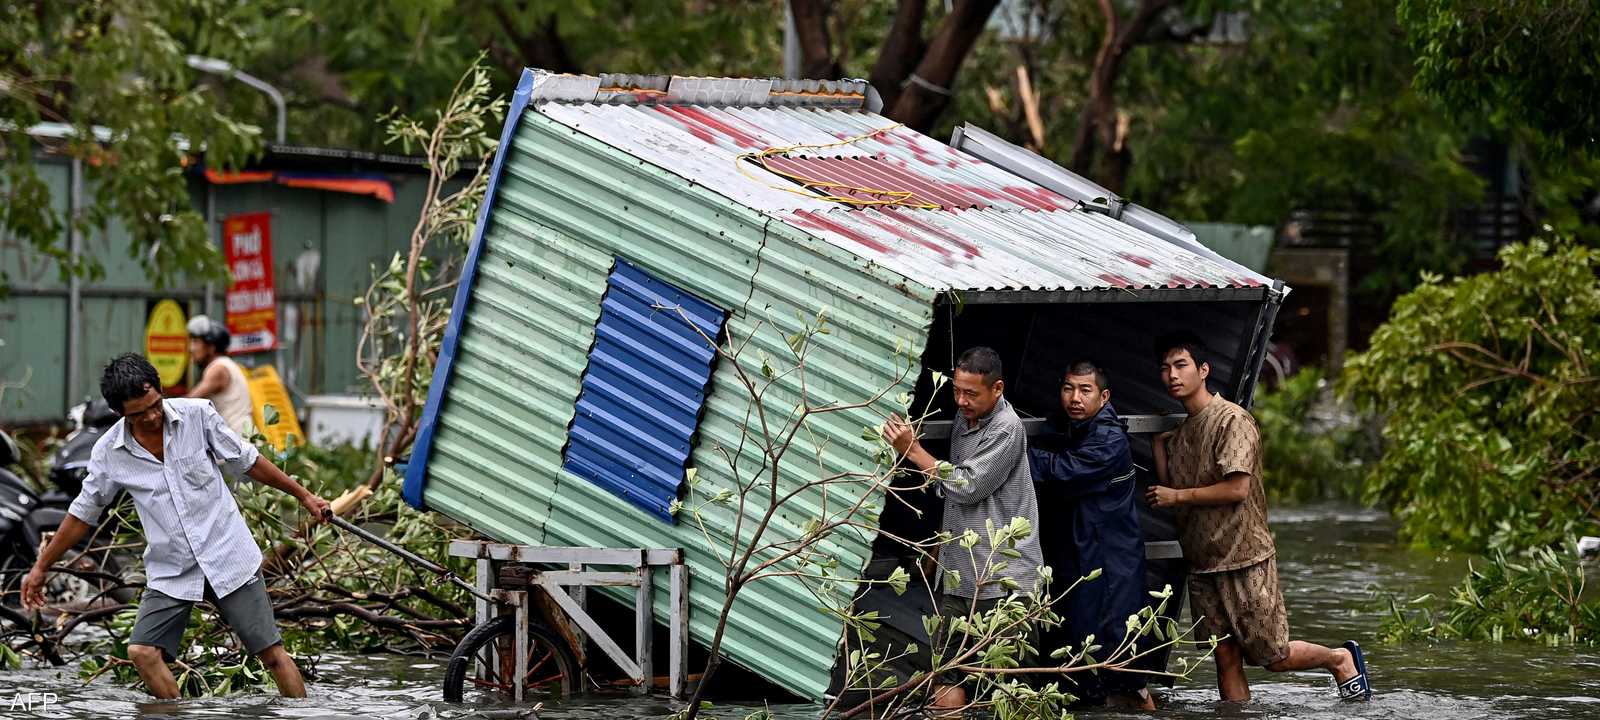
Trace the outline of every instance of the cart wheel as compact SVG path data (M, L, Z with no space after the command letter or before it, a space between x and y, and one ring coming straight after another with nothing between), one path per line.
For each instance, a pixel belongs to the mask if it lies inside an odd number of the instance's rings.
M451 655L445 674L443 696L446 701L459 702L476 695L488 695L504 701L513 697L514 657L514 616L502 615L469 631ZM564 641L543 627L529 624L527 672L525 679L525 699L566 699L581 689L577 660ZM484 667L484 678L474 677L474 660L485 648L493 648Z

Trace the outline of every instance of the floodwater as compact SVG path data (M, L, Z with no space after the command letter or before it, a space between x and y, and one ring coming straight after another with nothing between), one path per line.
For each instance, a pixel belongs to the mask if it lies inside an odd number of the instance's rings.
M1217 717L1238 719L1355 717L1435 720L1600 718L1600 649L1554 649L1530 643L1387 646L1378 644L1376 634L1380 619L1368 589L1377 584L1405 596L1445 590L1462 576L1465 560L1408 550L1395 544L1393 523L1381 513L1337 507L1276 510L1273 523L1279 547L1279 563L1294 638L1334 644L1353 637L1365 647L1377 695L1370 703L1340 704L1324 673L1274 675L1252 668L1252 702L1228 707L1215 702L1214 675L1208 665L1173 690L1159 692L1162 709L1152 714L1126 714L1099 710L1079 711L1078 718L1116 720L1155 718L1182 720ZM641 720L668 716L676 707L666 698L598 698L543 708L447 704L439 699L443 662L396 656L325 656L319 664L321 681L311 686L309 699L291 700L259 695L153 704L142 693L101 680L85 687L70 670L36 669L0 674L0 718L25 717L105 718L112 717L393 718L543 718L547 720ZM778 720L809 720L818 716L816 705L779 705L769 708ZM15 703L18 693L53 693L60 699L45 714L35 701L32 713ZM709 714L722 720L739 720L760 705L719 705Z

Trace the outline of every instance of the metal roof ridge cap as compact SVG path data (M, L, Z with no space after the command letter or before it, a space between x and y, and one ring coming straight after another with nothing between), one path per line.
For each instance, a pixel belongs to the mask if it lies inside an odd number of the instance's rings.
M558 102L644 104L651 98L693 105L745 107L793 107L864 110L875 114L883 108L882 98L866 79L844 78L832 80L635 74L622 73L580 74L558 73L536 68L528 68L535 78L529 102Z
M588 102L594 102L598 96L601 78L593 75L557 73L538 68L528 68L525 72L530 73L532 78L526 102L531 104L546 100Z

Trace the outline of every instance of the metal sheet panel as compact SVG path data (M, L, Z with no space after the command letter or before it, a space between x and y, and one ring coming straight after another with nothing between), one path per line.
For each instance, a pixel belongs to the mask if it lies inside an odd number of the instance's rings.
M481 241L475 279L463 286L453 373L434 387L432 453L423 467L425 504L498 540L556 545L683 548L691 573L691 636L708 643L722 602L722 561L733 541L734 508L707 507L704 532L693 522L669 525L594 484L561 470L563 448L614 256L729 311L726 333L738 338L754 337L739 366L759 378L763 353L780 367L790 355L783 336L799 328L798 312L810 317L827 307L832 331L811 351L805 376L784 376L763 395L762 408L776 418L790 411L803 394L813 404L873 401L863 406L814 416L783 466L784 483L799 483L826 473L872 472L873 445L860 432L894 409L900 392L910 389L903 350L923 346L936 291L645 162L529 111L508 139L504 167ZM821 698L843 625L816 610L815 586L797 577L772 577L750 585L733 612L725 646L727 658L806 698ZM752 405L729 361L716 367L689 465L697 469L696 497L713 495L760 468L762 455L743 433ZM799 538L806 521L861 491L842 485L805 488L769 525L773 541ZM859 571L870 552L870 536L841 532L819 550L840 561L843 574ZM754 506L743 516L747 530L762 519ZM743 469L735 476L727 460L738 457Z
M1099 214L1078 211L1064 212L927 211L904 208L850 210L836 208L825 212L798 210L783 216L784 221L839 244L879 258L887 265L910 276L944 278L954 290L1022 290L1261 287L1264 279L1244 271L1230 271L1197 254L1175 248L1167 242Z
M716 354L708 340L720 337L725 311L659 280L620 259L607 282L607 289L569 435L563 469L598 485L668 522L675 521L668 508L677 498Z
M433 455L411 469L427 504L499 540L556 545L683 548L692 573L691 634L707 642L723 601L721 580L729 548L749 540L734 531L768 521L773 541L799 538L806 523L849 499L860 486L804 485L808 479L873 471L873 444L860 432L900 405L917 372L905 351L927 347L935 297L946 291L1123 293L1141 289L1256 289L1267 281L1189 254L1143 231L1081 210L1067 198L867 112L772 106L728 107L660 103L662 92L608 90L610 105L540 101L513 114L497 165L497 187L470 255L479 270L462 281L445 347L457 370L435 377L419 447L433 434ZM759 447L759 412L782 418L802 401L841 409L808 418L806 432L774 476L798 490L793 502L769 519L750 507L705 506L704 523L663 524L640 508L560 468L562 445L573 414L613 256L729 311L728 336L751 339L740 361L718 363L689 463L698 473L697 498L738 488L771 457ZM805 697L818 698L825 688L843 625L814 608L816 587L789 573L752 584L733 609L724 651L731 660ZM854 175L934 195L954 210L852 209L825 200L739 157L757 149L814 145L789 157L872 157L874 166ZM791 356L782 338L826 307L833 331L808 355L806 373L782 374L753 401L737 373L759 378L764 359ZM870 552L870 533L836 533L818 550L858 573Z
M1269 278L1200 250L1189 250L1131 225L1082 209L1077 202L869 112L783 107L716 107L658 104L607 105L544 103L536 110L630 155L709 188L738 203L766 213L859 256L940 290L1115 290L1145 288L1231 288L1268 286ZM875 189L909 192L918 200L939 205L939 210L889 206L865 209L827 201L785 176L766 170L743 156L772 148L793 148L767 161L778 172Z
M68 299L64 297L10 297L0 304L0 380L9 385L0 397L0 423L8 424L35 421L62 421L68 408L64 402L67 365L65 329L67 323Z

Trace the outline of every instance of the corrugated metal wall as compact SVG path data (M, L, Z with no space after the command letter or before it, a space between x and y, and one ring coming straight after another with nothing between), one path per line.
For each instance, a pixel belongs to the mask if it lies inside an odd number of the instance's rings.
M282 353L240 356L245 365L273 362L299 393L363 391L367 386L354 367L355 347L363 318L352 300L369 286L371 264L385 264L394 253L405 249L426 188L419 175L393 174L397 202L390 204L369 197L268 185L217 186L214 194L217 217L243 212L271 211L280 330L286 345ZM178 299L190 315L206 312L204 283L179 280L159 292L129 252L130 235L116 222L82 239L82 252L93 254L106 270L102 279L84 283L76 368L71 368L78 393L68 399L68 284L59 279L55 261L15 245L0 246L0 268L8 274L14 293L0 302L0 381L28 380L26 386L7 390L0 400L0 423L62 421L68 406L98 392L99 373L107 359L122 352L142 351L148 301L162 296ZM66 211L69 194L69 165L64 161L44 160L38 171L49 185L57 212ZM204 211L205 187L194 184L195 208ZM221 319L223 294L219 283L212 312ZM89 196L94 188L87 184L82 191Z
M656 279L619 258L609 280L602 311L568 439L563 469L601 486L669 523L675 521L670 509L681 487L717 352L705 339L718 340L727 311Z
M830 309L833 332L823 338L808 362L807 389L812 403L865 401L897 378L896 345L921 349L931 317L933 292L727 201L687 180L624 155L530 110L520 121L497 192L428 463L425 504L499 540L596 547L682 547L693 570L691 633L702 644L709 641L722 600L720 560L733 525L731 510L710 511L711 550L692 521L669 526L605 490L561 470L561 455L613 255L732 312L727 329L741 339L766 322L742 363L759 377L761 352L778 359L789 355L782 338L800 326L795 314ZM825 688L842 625L817 611L814 594L794 578L772 578L748 587L734 613L724 652L735 661L806 697L818 698ZM873 447L860 433L892 408L888 399L873 409L816 416L786 461L785 478L817 477L820 473L868 469ZM712 494L732 484L717 448L737 449L750 402L725 362L715 371L694 455L701 491ZM797 537L804 521L820 512L824 498L820 491L802 494L775 522L772 532L783 538ZM826 550L850 570L862 567L872 538L840 533ZM798 379L791 377L765 397L768 411L787 412L799 398ZM745 468L760 467L760 457L746 443ZM828 507L837 508L848 493L836 489Z

